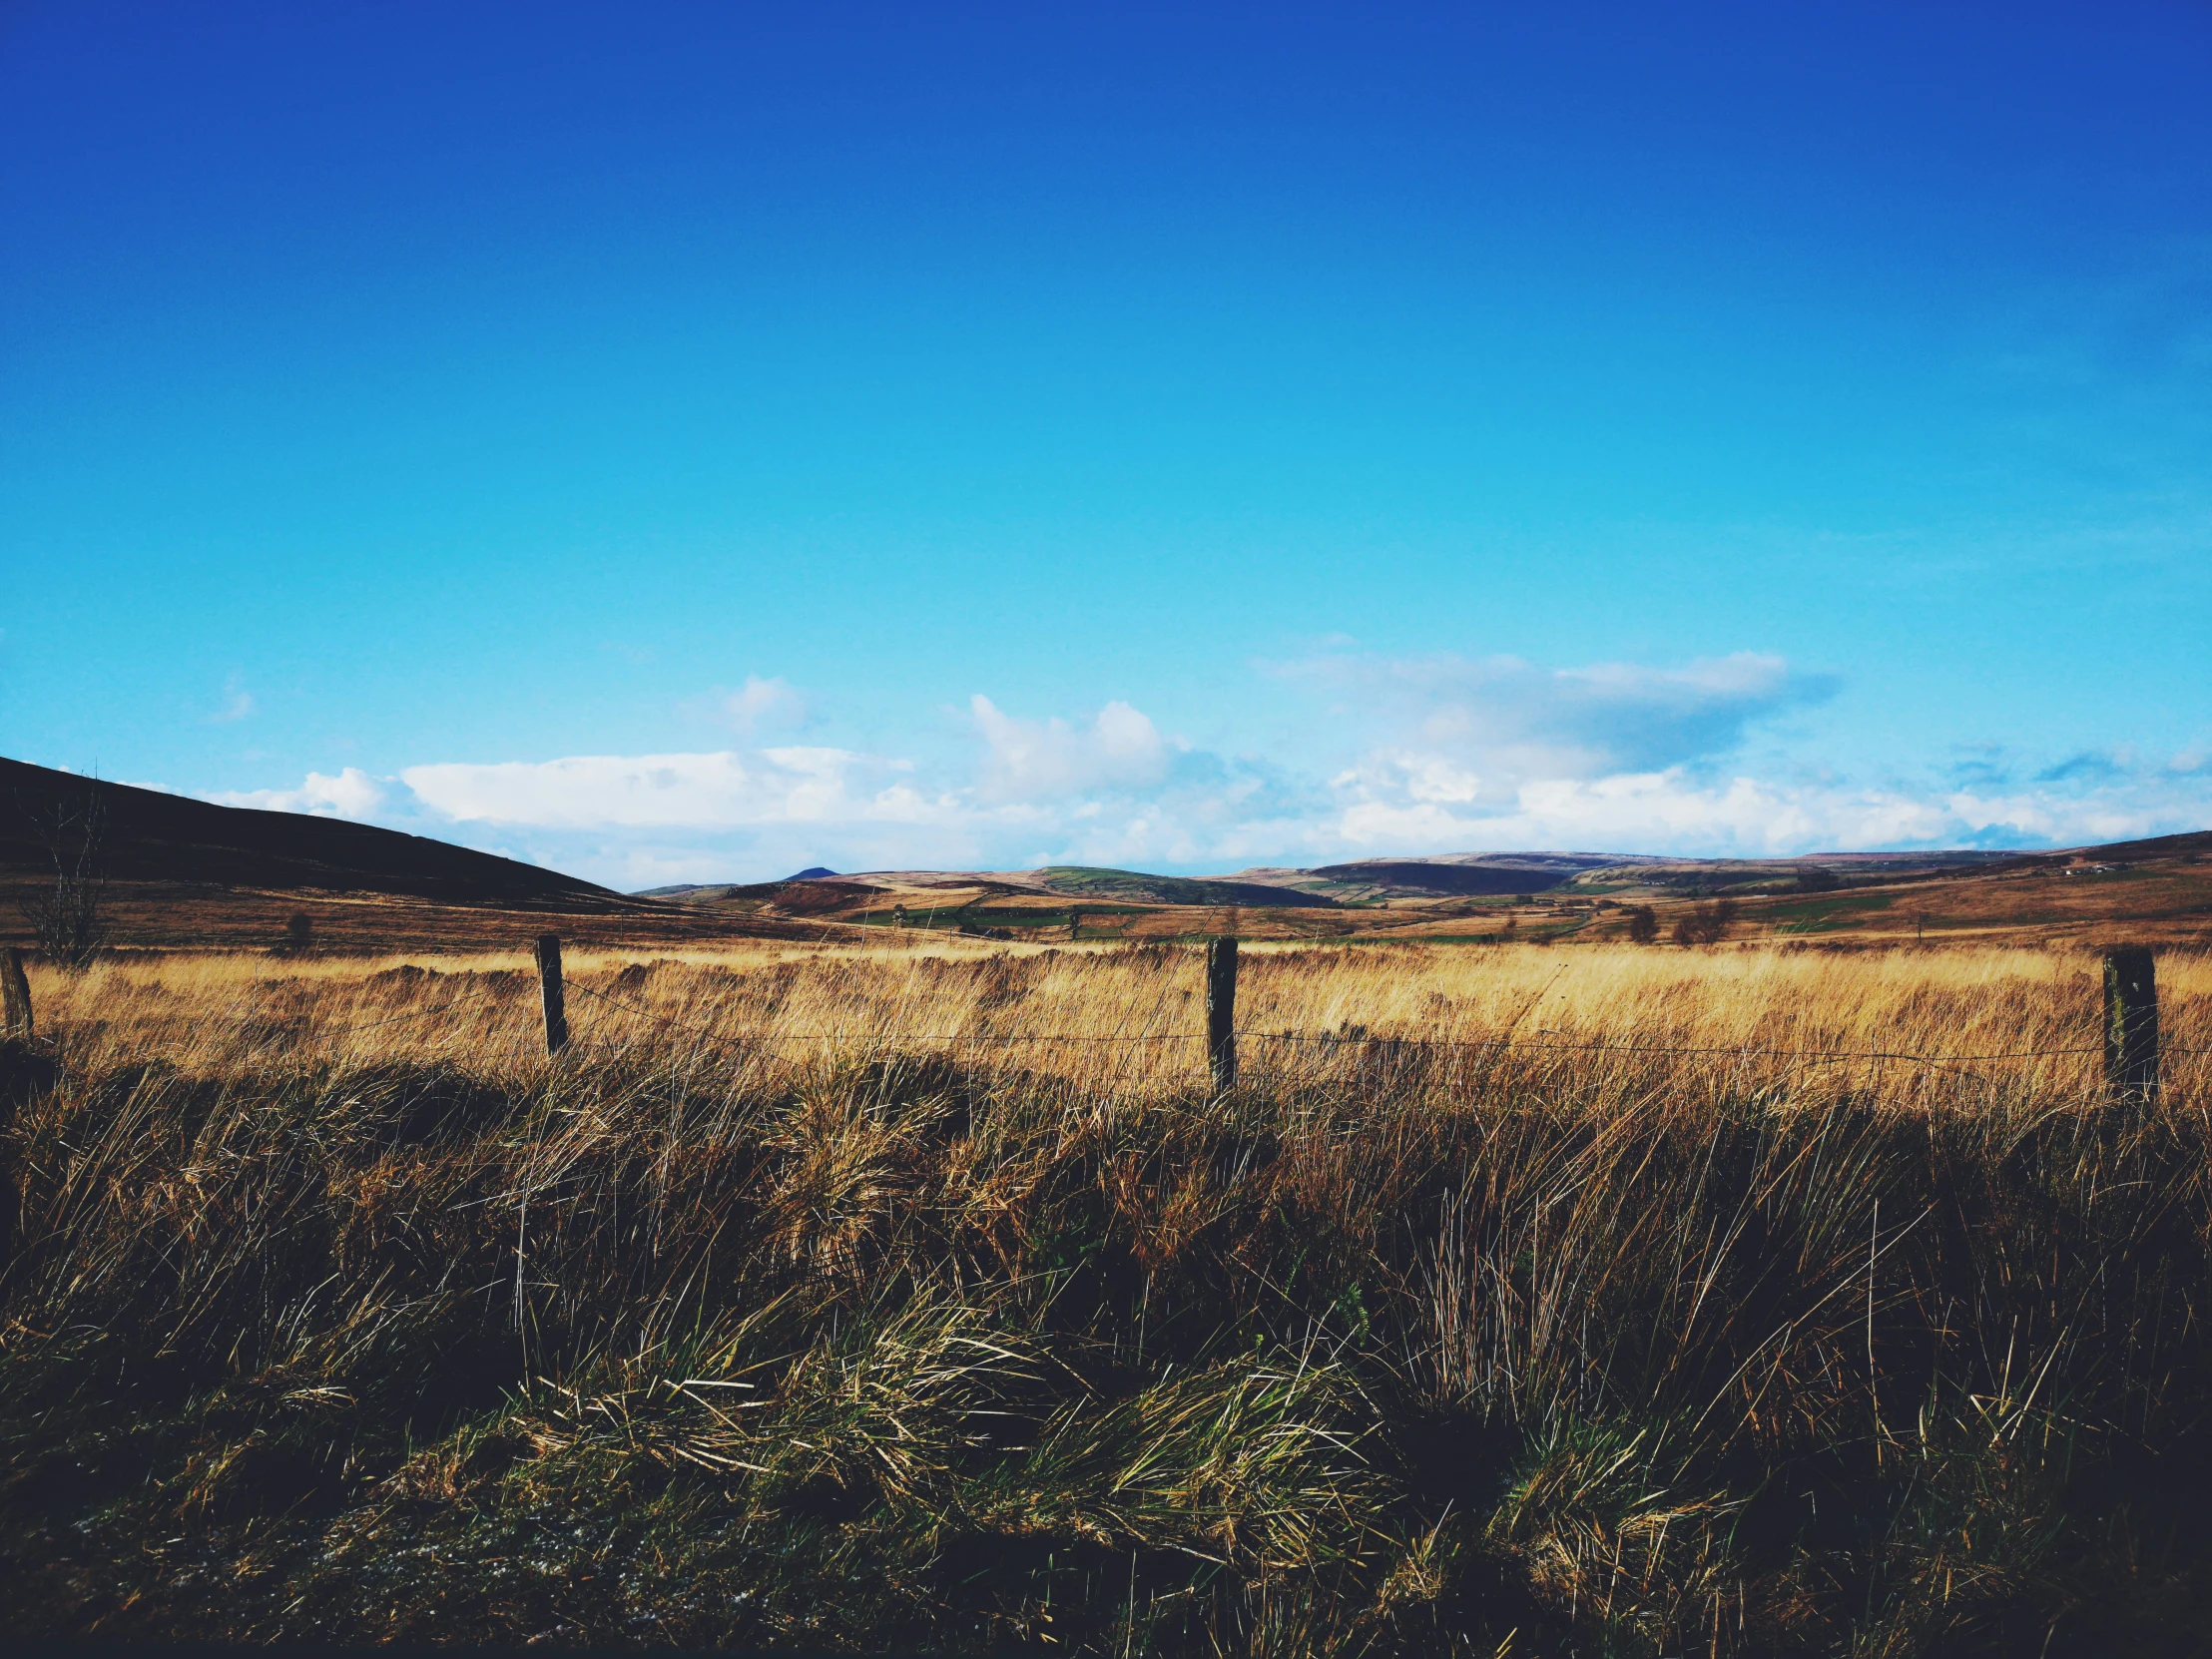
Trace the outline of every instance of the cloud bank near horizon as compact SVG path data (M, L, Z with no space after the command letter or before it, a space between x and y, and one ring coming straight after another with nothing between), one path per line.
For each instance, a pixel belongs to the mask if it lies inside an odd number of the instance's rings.
M340 817L456 839L629 888L691 880L764 879L816 862L838 868L1022 867L1059 862L1206 870L1365 856L1539 847L1741 856L1936 845L2026 846L2107 840L2202 827L2212 816L2212 765L2202 747L2161 759L2129 750L2031 758L1991 745L1910 782L1855 780L1746 757L1747 748L1835 697L1838 683L1750 651L1665 669L1623 663L1551 670L1511 657L1390 658L1339 651L1263 669L1349 736L1343 765L1301 768L1270 757L1213 753L1166 731L1130 701L1110 701L1082 720L1007 713L981 692L952 717L961 743L937 763L826 745L759 745L706 752L411 765L390 776L309 773L298 788L208 795L221 803ZM741 737L804 723L808 696L779 679L751 678L727 711Z

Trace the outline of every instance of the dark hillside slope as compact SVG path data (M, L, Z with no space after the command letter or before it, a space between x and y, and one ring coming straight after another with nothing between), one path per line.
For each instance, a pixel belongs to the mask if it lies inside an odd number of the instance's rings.
M50 875L52 853L40 826L58 804L74 808L96 794L105 814L100 862L111 881L380 893L428 899L437 903L570 912L637 908L634 902L586 881L518 861L390 830L301 814L224 807L0 759L0 878L15 883Z
M2073 849L2076 856L2105 860L2130 860L2180 858L2199 860L2212 855L2212 831L2200 830L2134 840L2105 843Z
M1328 907L1336 900L1254 882L1225 878L1186 878L1091 866L1046 866L1037 872L1051 892L1072 896L1169 905Z

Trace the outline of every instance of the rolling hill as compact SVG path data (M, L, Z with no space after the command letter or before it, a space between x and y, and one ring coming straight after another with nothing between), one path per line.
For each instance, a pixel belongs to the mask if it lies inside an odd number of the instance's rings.
M103 879L103 905L110 942L133 946L267 944L281 936L291 914L307 914L315 939L344 948L425 948L465 942L513 944L560 918L559 929L572 936L692 939L785 929L630 896L536 865L382 828L292 813L227 807L0 759L0 944L33 940L22 902L53 886L57 846L72 861L82 845L81 828L56 826L97 803L100 826L93 863Z
M1190 878L1153 875L1118 869L1087 866L1047 866L1036 872L1049 890L1067 896L1142 903L1203 906L1260 906L1333 905L1335 900L1289 891L1282 887L1235 877Z
M1237 872L1231 879L1269 883L1312 895L1356 903L1558 892L1614 893L1632 889L1657 895L1723 889L1745 882L1791 881L1807 870L1829 871L1841 881L2000 863L2017 858L2018 853L1962 850L1896 853L1829 853L1775 860L1709 859L1641 854L1533 851L1447 854L1359 860L1310 868L1256 868Z
M40 820L96 799L105 815L102 855L108 879L385 893L455 904L566 911L627 908L633 901L602 887L541 867L425 837L330 818L222 806L0 759L0 871L12 879L51 868L51 853Z
M659 895L764 919L838 921L1033 940L1163 941L1235 930L1251 939L1561 943L1623 939L1632 907L1650 905L1666 931L1679 912L1725 897L1736 907L1728 938L1794 940L1830 948L1939 939L2016 943L2100 942L2122 927L2131 938L2212 943L2212 832L2034 853L1969 849L1816 854L1788 859L1707 859L1631 854L1531 851L1376 858L1308 868L1259 867L1217 877L1175 877L1089 866L1052 866L1026 871L879 871L756 884L656 889Z

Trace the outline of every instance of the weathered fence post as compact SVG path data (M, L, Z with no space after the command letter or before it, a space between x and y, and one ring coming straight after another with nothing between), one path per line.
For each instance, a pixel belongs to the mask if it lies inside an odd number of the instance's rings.
M1083 911L1078 907L1072 907L1068 913L1067 934L1068 940L1073 941L1079 938L1083 915Z
M1214 1091L1225 1094L1234 1087L1236 1076L1235 1006L1239 942L1233 937L1211 939L1208 945L1206 997L1208 1054Z
M560 937L553 933L539 935L535 947L536 964L541 978L541 993L547 1051L549 1055L561 1053L568 1041Z
M2104 952L2104 1050L2108 1095L2114 1103L2146 1105L2155 1102L2159 1084L2159 1047L2157 999L2153 954L2147 946L2120 946Z
M28 1039L35 1035L32 1004L20 947L8 947L0 961L0 1035Z

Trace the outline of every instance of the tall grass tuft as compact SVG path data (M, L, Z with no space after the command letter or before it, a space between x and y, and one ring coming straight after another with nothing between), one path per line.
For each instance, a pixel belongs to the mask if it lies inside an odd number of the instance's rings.
M2164 959L2169 1066L2158 1106L2120 1114L2101 1102L2094 962L2059 955L1309 947L1247 951L1239 1087L1218 1097L1207 1082L1200 957L1180 949L996 949L900 936L864 951L762 946L658 959L572 958L571 1050L546 1058L525 959L173 958L40 976L60 1082L19 1102L5 1136L21 1221L0 1285L0 1605L28 1632L111 1639L524 1641L978 1651L1043 1643L1104 1654L2184 1652L2212 1625L2207 1065L2212 965Z

